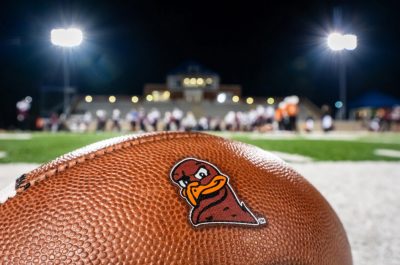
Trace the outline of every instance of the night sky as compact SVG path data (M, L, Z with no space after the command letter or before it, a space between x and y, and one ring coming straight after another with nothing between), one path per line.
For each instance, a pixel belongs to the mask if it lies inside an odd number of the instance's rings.
M368 91L375 90L400 98L398 63L400 59L400 17L396 1L297 1L293 3L282 1L197 1L133 1L125 4L120 1L2 1L0 14L0 129L15 123L15 102L28 95L33 97L33 112L38 111L40 87L62 86L62 51L50 43L49 36L51 28L74 25L83 29L85 36L84 44L70 52L71 84L76 86L81 94L141 94L145 83L164 82L166 74L188 61L198 62L205 67L220 74L223 83L242 84L244 96L281 96L292 94L308 97L319 105L324 103L333 104L338 98L337 56L328 50L325 41L326 34L336 28L343 29L343 33L353 33L358 36L359 46L355 51L345 52L348 78L348 96L350 102ZM342 16L334 16L334 10L340 10Z

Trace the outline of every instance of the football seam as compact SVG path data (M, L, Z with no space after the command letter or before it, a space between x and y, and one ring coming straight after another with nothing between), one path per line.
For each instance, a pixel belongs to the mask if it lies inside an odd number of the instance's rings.
M44 180L84 162L103 156L114 151L144 144L174 139L187 138L191 137L218 138L218 136L197 132L193 133L166 132L161 135L158 133L142 135L130 135L120 136L102 141L97 143L104 142L105 146L98 149L90 150L91 144L83 147L61 156L53 160L26 174L24 174L16 180L15 185L16 194L22 193L27 189ZM74 157L74 153L79 153L77 152L86 148L90 148L87 152L79 156ZM108 147L107 142L112 142ZM121 139L121 142L117 141Z

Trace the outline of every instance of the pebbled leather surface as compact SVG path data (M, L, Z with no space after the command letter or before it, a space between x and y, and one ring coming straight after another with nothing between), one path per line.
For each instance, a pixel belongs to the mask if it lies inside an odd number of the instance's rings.
M352 264L349 244L344 230L338 218L324 198L301 176L276 157L255 147L205 134L195 133L156 133L151 135L122 137L71 153L37 169L28 174L19 187L17 196L0 205L0 264L34 263L49 264L267 264L273 265L294 264L343 265ZM170 169L179 161L188 157L193 157L211 162L230 178L230 183L237 195L255 215L265 217L269 224L258 227L214 224L195 228L190 223L188 217L189 206L180 196L176 187L169 178ZM29 188L23 189L29 182Z

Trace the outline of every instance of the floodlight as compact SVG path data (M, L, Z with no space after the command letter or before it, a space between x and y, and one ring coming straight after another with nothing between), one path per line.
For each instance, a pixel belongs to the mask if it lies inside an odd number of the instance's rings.
M349 50L353 50L356 49L357 45L357 36L352 34L345 34L347 35L343 35L343 37L345 45L345 49Z
M328 36L327 41L327 43L330 49L331 49L334 51L339 51L344 49L345 47L345 42L342 34L338 33L332 33Z
M352 50L356 49L357 45L357 36L353 34L347 34L343 35L339 33L332 33L328 36L327 41L327 43L330 49L334 51L340 51L344 49L348 50Z
M109 102L111 103L115 103L116 101L116 97L112 95L110 96L109 97Z
M232 97L232 101L236 103L239 102L240 98L239 96L235 95Z
M357 36L352 34L342 34L335 32L328 35L327 40L327 44L331 50L336 51L349 50L353 50L357 48ZM340 101L335 102L335 107L340 110L339 115L338 115L341 119L345 119L346 113L347 92L346 83L346 75L345 60L340 59L339 71L339 75L340 85L339 84L340 92Z
M53 45L64 47L73 47L78 46L82 43L83 39L83 34L81 30L76 28L70 28L66 29L60 28L58 29L53 29L51 32L51 41Z
M85 101L88 103L92 102L93 99L92 96L88 95L85 97Z

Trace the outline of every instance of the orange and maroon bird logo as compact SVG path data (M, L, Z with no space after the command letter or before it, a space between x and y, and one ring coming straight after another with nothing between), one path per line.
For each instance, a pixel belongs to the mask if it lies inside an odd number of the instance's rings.
M208 162L193 158L186 158L175 165L171 170L170 177L173 182L180 187L180 194L188 203L191 207L189 219L193 226L198 226L204 224L212 224L216 223L229 224L254 225L261 225L266 223L265 218L256 218L254 214L247 208L243 201L239 200L229 183L229 177L221 173L217 167Z

